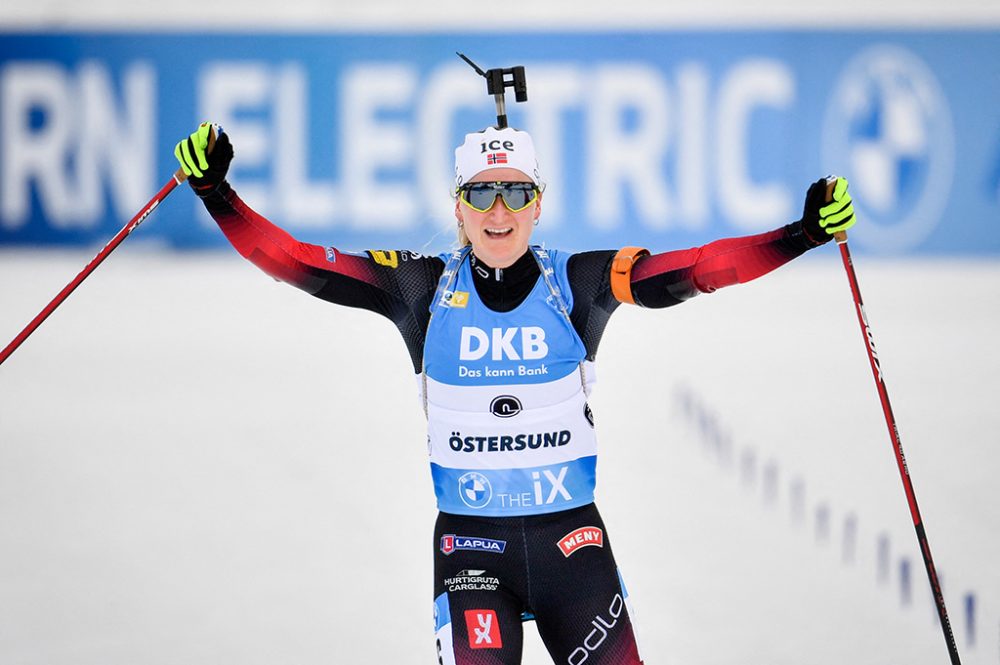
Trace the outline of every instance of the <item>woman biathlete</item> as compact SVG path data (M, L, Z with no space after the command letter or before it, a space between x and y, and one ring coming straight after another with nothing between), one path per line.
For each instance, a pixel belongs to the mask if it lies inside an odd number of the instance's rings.
M434 536L434 609L439 662L465 665L521 663L523 620L533 618L554 663L641 664L628 600L594 496L597 445L587 397L594 379L593 364L605 326L621 302L658 309L766 274L851 226L855 220L846 181L838 178L831 203L826 203L828 179L820 179L807 190L803 218L776 230L752 236L719 240L697 248L653 254L641 248L566 253L529 244L542 208L543 190L531 137L521 130L491 127L468 135L455 152L455 213L460 242L453 252L431 257L403 250L373 250L358 254L299 242L248 207L225 180L234 151L227 135L220 132L213 151L206 155L210 127L207 123L177 145L176 154L195 191L236 250L268 274L330 302L375 311L393 320L403 336L419 379L428 426L431 469L439 511Z

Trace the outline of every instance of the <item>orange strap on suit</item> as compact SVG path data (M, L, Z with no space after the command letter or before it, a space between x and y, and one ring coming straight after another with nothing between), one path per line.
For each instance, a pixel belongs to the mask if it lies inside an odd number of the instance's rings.
M638 247L624 247L618 251L612 262L610 278L612 293L619 302L631 304L636 304L631 289L631 274L634 263L638 258L651 254L647 249Z

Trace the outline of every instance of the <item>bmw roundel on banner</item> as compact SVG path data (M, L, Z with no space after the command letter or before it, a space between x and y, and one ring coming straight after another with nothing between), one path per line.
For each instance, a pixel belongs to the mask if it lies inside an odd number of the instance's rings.
M865 221L852 232L863 245L885 252L898 253L915 248L928 239L942 222L953 184L955 164L955 133L949 101L933 71L913 52L899 46L877 45L853 55L842 71L827 111L824 130L823 157L833 165L832 170L849 178L857 212Z

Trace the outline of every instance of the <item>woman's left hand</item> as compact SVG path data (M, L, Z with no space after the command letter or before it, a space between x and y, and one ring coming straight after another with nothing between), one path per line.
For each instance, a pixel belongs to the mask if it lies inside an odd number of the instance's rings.
M813 183L807 191L801 223L806 234L814 243L821 244L830 240L834 234L851 228L856 222L851 195L848 192L848 182L846 178L835 176L828 176ZM828 198L828 189L833 184L832 198Z

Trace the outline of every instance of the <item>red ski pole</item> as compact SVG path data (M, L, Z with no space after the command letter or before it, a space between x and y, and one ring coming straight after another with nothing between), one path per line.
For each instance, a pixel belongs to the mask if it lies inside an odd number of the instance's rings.
M34 317L28 324L0 353L0 366L48 317L126 238L135 228L139 226L174 189L177 185L186 181L187 176L182 169L178 169L171 178L160 190L105 246L84 268L80 273L57 294L39 314ZM215 136L214 131L209 133L208 152L214 147Z
M864 343L867 352L891 441L902 480L915 530L952 665L961 665L956 643L948 616L942 591L933 561L930 548L918 506L895 419L893 414L879 361L873 336L865 311L855 271L847 243L847 235L844 230L835 234L854 299L856 312ZM833 182L828 191L828 200L832 192Z

